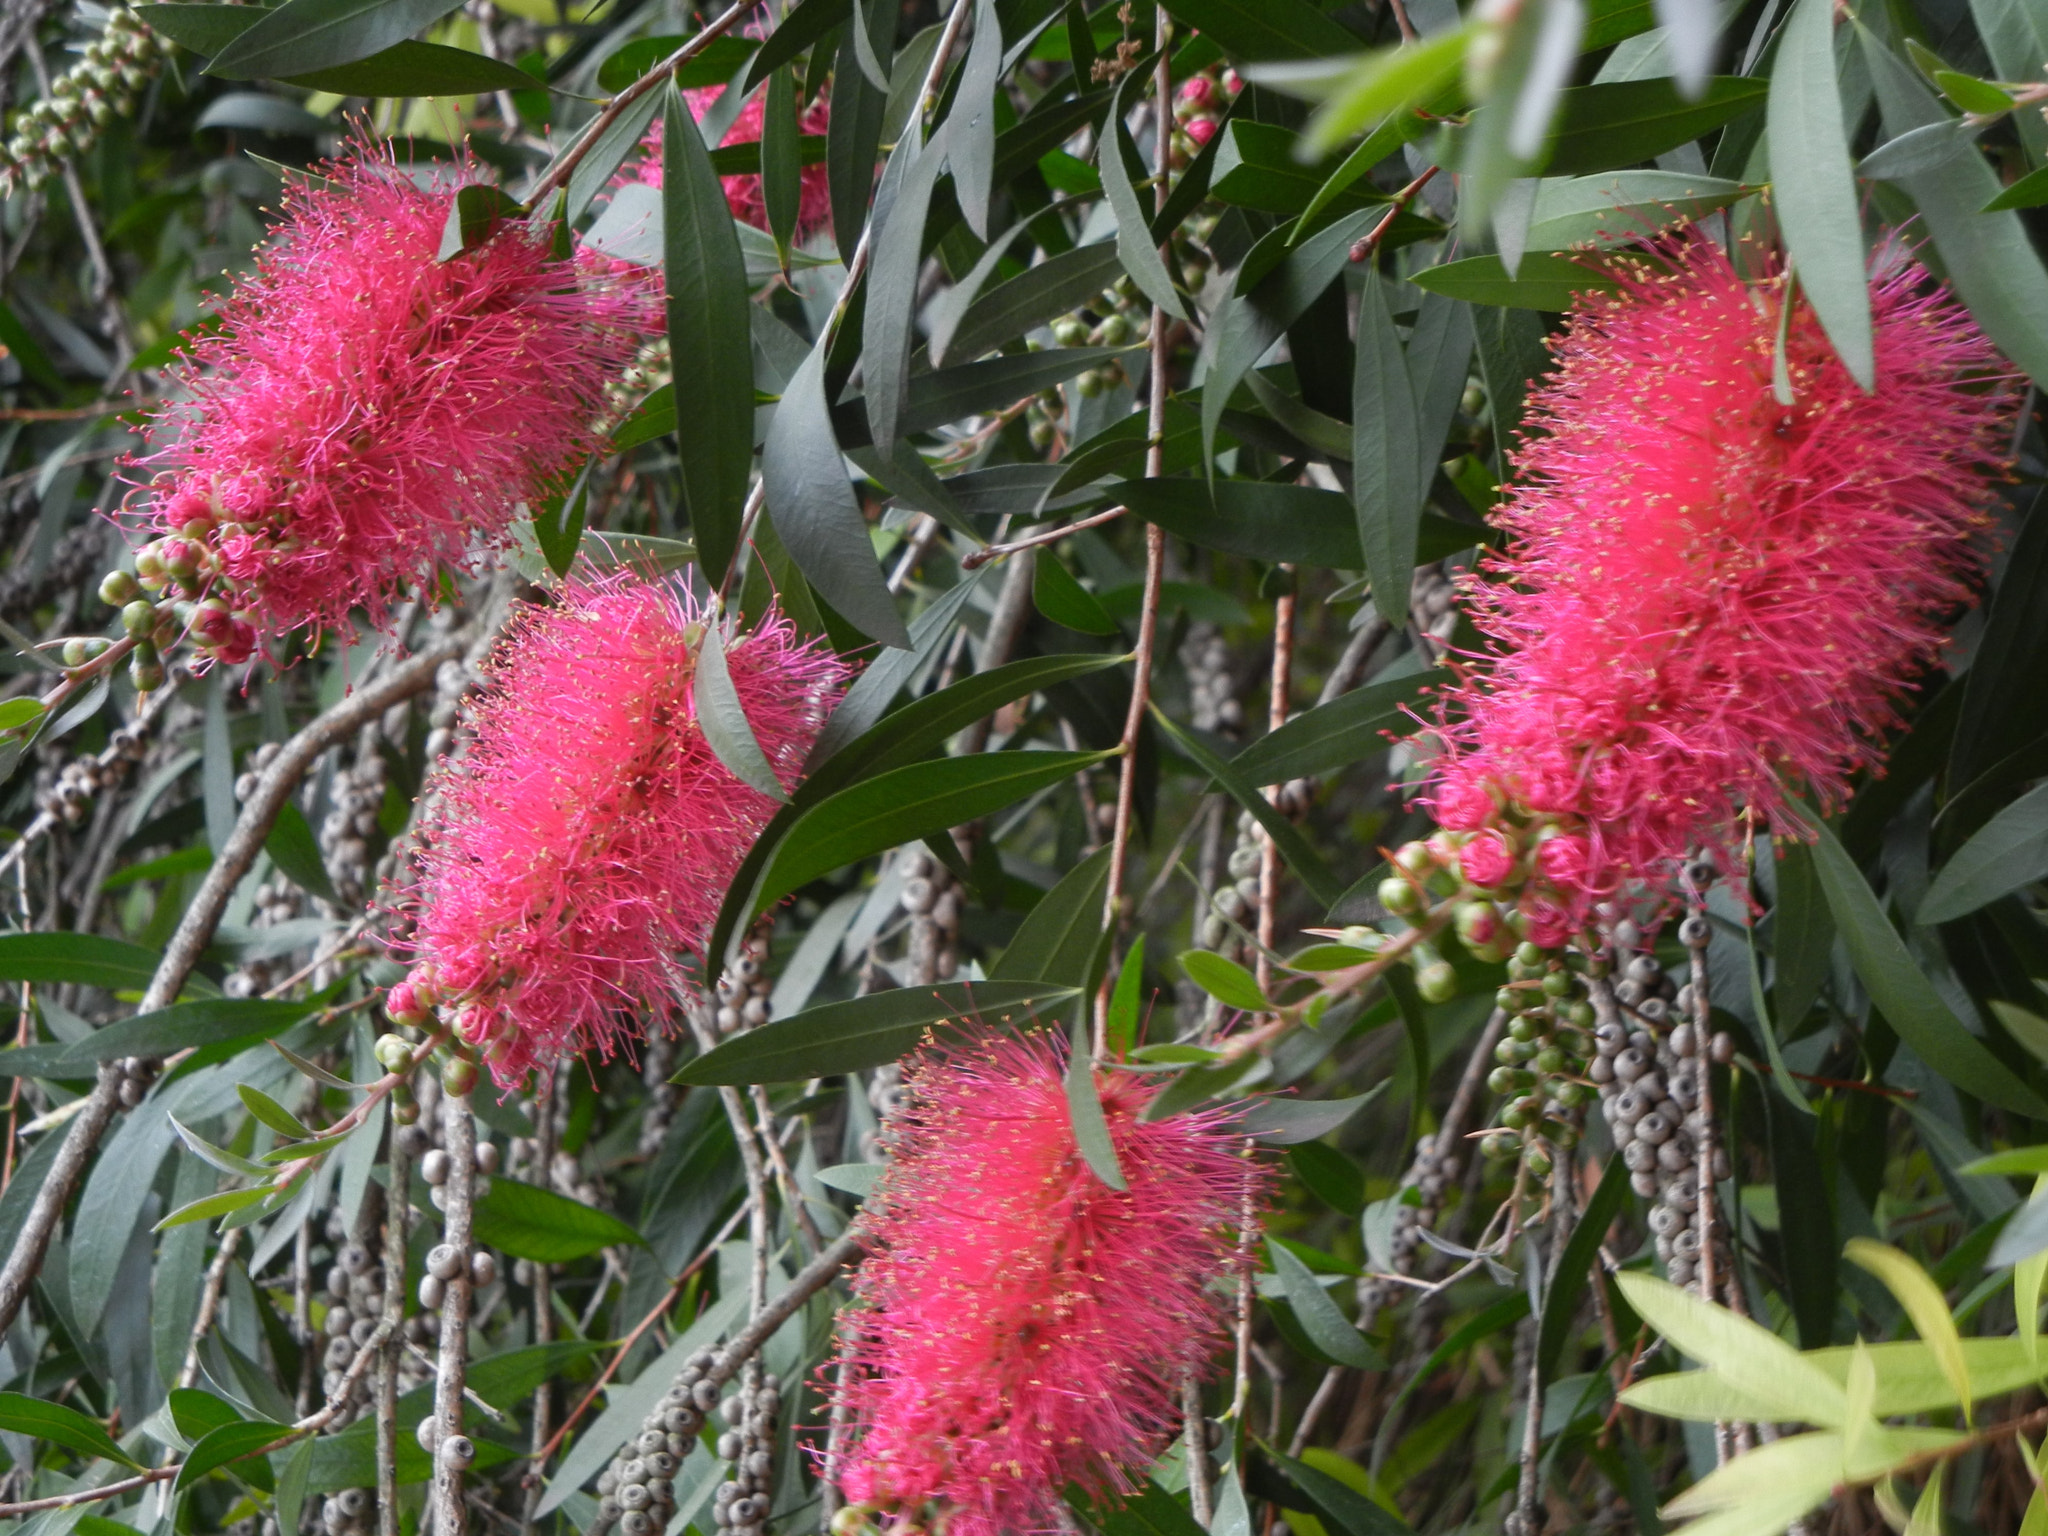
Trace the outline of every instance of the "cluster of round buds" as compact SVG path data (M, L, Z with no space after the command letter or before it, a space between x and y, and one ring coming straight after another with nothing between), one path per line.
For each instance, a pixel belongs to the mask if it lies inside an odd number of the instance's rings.
M135 554L136 573L110 572L98 589L103 602L119 609L124 630L136 641L137 668L187 639L207 659L235 666L247 661L258 651L259 635L252 618L220 594L223 584L207 530L213 525L197 520L187 524L184 535L155 539ZM138 670L137 687L143 686Z
M1440 656L1447 650L1459 616L1455 581L1439 565L1421 568L1416 572L1411 590L1411 611L1418 626Z
M338 1245L325 1279L327 1306L321 1329L326 1341L320 1358L323 1375L323 1391L330 1400L340 1389L349 1367L374 1334L386 1306L387 1272L364 1243L346 1240ZM336 1432L368 1409L372 1388L371 1373L365 1371L354 1382L349 1398L330 1427Z
M1700 1200L1700 1147L1709 1130L1701 1087L1710 1063L1725 1063L1733 1058L1733 1038L1718 1032L1703 1040L1693 1022L1670 1022L1689 1013L1689 988L1676 986L1646 951L1627 958L1613 992L1621 1014L1600 1024L1589 1075L1598 1086L1602 1108L1637 1194L1655 1201L1648 1219L1658 1254L1674 1284L1689 1285L1697 1274L1700 1240L1695 1219ZM1729 1176L1726 1152L1715 1146L1712 1172L1716 1180Z
M157 1075L157 1063L151 1059L139 1057L119 1058L112 1066L120 1075L117 1093L121 1106L131 1109L138 1107L143 1101Z
M465 1279L475 1289L481 1290L496 1282L499 1274L498 1261L492 1253L482 1248L472 1249L465 1260L462 1250L455 1245L443 1242L430 1249L419 1285L418 1300L423 1309L437 1312L445 1301L449 1286ZM449 1153L437 1148L428 1152L422 1160L423 1178L438 1158L439 1180L430 1180L437 1192L447 1180ZM481 1155L487 1148L496 1153L490 1143L483 1143L478 1148L480 1169L487 1160ZM488 1161L495 1167L495 1155Z
M1549 818L1516 826L1502 818L1475 831L1443 829L1402 846L1393 856L1393 872L1379 885L1378 898L1390 913L1404 917L1418 913L1436 897L1456 898L1455 919L1459 939L1481 960L1498 963L1524 938L1544 949L1562 949L1571 935L1568 900L1556 883L1571 881L1585 866L1588 848L1582 836L1561 830Z
M718 1388L709 1376L719 1359L711 1352L701 1351L690 1358L645 1420L638 1435L628 1440L597 1480L600 1526L616 1524L625 1536L650 1536L665 1531L675 1509L674 1477L703 1429L706 1418L718 1405Z
M419 1163L421 1178L430 1186L430 1199L437 1210L445 1210L445 1189L453 1168L452 1155L445 1149L437 1147L423 1153ZM500 1153L495 1143L480 1140L476 1149L476 1173L472 1195L480 1199L488 1192L489 1178L500 1166ZM428 1281L437 1279L444 1285L459 1275L462 1266L458 1262L445 1274L430 1266L428 1276L422 1281L420 1299L423 1306L434 1308L440 1305L440 1291L433 1300L428 1300ZM470 1276L478 1286L489 1284L496 1274L495 1261L488 1253L479 1250L472 1255L472 1269L489 1269L488 1277L478 1272ZM467 1088L458 1090L448 1082L444 1071L444 1088L451 1093L467 1092ZM469 1087L475 1086L473 1068ZM451 1247L447 1253L460 1260Z
M955 878L924 849L914 849L903 854L903 883L899 902L908 919L909 933L906 957L910 972L904 984L923 985L950 980L959 968L958 941L962 894Z
M353 767L340 768L333 777L330 793L330 808L318 829L321 852L336 894L344 908L359 908L365 900L370 873L369 850L380 831L379 816L384 802L387 771L383 757L373 746L361 753Z
M1240 812L1236 825L1236 837L1226 861L1227 880L1220 882L1210 900L1210 910L1202 922L1200 933L1202 947L1227 953L1231 943L1232 925L1247 926L1258 911L1261 885L1260 876L1265 844L1264 828L1249 812ZM1299 778L1278 786L1272 804L1291 821L1299 821L1313 805L1314 781Z
M1508 982L1497 994L1497 1004L1507 1016L1506 1030L1495 1048L1496 1064L1487 1085L1506 1100L1498 1120L1506 1134L1489 1136L1482 1145L1486 1155L1502 1158L1521 1152L1533 1173L1542 1178L1552 1170L1554 1153L1571 1149L1579 1139L1583 1107L1595 1094L1586 1076L1594 1044L1595 1010L1577 965L1587 974L1605 973L1605 961L1545 950L1525 940L1508 960Z
M601 427L608 432L615 422L621 421L653 391L672 382L673 373L668 338L660 335L644 344L632 362L605 386L605 409Z
M169 52L170 44L149 29L131 7L120 5L111 11L103 34L85 47L79 62L52 80L50 94L26 107L14 120L10 137L0 153L0 195L38 188L73 154L88 151L109 119L133 112L135 96Z
M37 809L54 820L76 826L84 821L96 796L119 785L148 752L147 728L137 721L116 728L103 751L67 762L48 786L39 790L36 796Z
M719 1405L720 1420L727 1426L715 1446L718 1456L732 1465L730 1474L713 1493L713 1518L716 1526L734 1536L763 1536L772 1503L773 1453L781 1401L779 1380L772 1374L761 1372L758 1361L750 1361L733 1393Z
M758 926L745 937L738 955L726 968L716 984L716 1006L713 1012L713 1022L719 1035L729 1035L767 1022L773 982L766 969L768 935L764 928Z
M1214 136L1221 126L1220 114L1243 87L1235 70L1212 66L1210 70L1193 76L1182 83L1176 93L1171 163L1175 169L1183 168Z
M319 1527L324 1536L366 1536L377 1527L377 1509L374 1490L358 1487L340 1490L326 1497L320 1506Z
M1178 650L1187 682L1191 723L1200 731L1231 735L1243 726L1244 715L1230 667L1229 647L1219 627L1212 621L1203 620L1192 623Z

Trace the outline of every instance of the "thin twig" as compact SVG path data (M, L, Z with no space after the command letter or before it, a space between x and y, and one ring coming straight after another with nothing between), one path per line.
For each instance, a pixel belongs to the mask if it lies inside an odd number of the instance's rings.
M759 0L739 0L646 74L618 93L591 121L580 136L543 171L525 197L529 207L538 207L549 194L565 184L579 165L612 124L642 96L666 83L681 67L706 50L712 42L732 29Z
M1118 505L1072 523L1004 543L988 545L964 554L958 562L963 570L972 570L998 559L1057 542L1073 534L1104 525L1125 515L1128 510L1125 506Z
M1270 833L1261 828L1257 922L1259 947L1255 962L1260 991L1269 993L1272 983L1272 952L1277 932L1276 906L1280 879L1279 849ZM1276 597L1274 645L1269 678L1268 731L1278 731L1287 723L1290 701L1296 597L1290 589ZM1277 804L1281 785L1267 786L1262 794L1269 804ZM1279 569L1291 576L1293 568L1283 564Z
M387 1341L380 1353L375 1394L376 1474L379 1536L399 1536L397 1464L397 1406L399 1394L399 1355L397 1343L403 1323L410 1179L407 1130L393 1119L389 1124L388 1181L384 1235L384 1306L380 1326L388 1331Z
M434 1407L432 1510L434 1536L460 1536L467 1526L467 1510L463 1495L463 1477L469 1458L451 1453L469 1442L463 1437L468 1334L471 1298L472 1221L476 1139L469 1095L443 1091L443 1139L450 1171L442 1187L443 1244L455 1250L461 1270L446 1282L442 1303Z
M190 1389L197 1380L201 1342L211 1330L221 1302L227 1274L244 1229L237 1227L229 1230L222 1238L214 1259L208 1267L202 1287L200 1306L186 1354L177 1377L177 1385L182 1389Z

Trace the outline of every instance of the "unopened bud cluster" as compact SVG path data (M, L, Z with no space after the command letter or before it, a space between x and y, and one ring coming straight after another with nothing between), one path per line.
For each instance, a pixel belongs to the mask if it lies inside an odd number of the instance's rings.
M1183 82L1176 93L1171 162L1175 169L1182 168L1209 143L1221 126L1221 115L1243 87L1235 69L1213 66L1206 72L1195 75Z
M710 1351L693 1354L644 1421L638 1435L628 1440L597 1480L601 1525L615 1523L624 1536L651 1536L665 1530L677 1507L673 1480L719 1402L717 1384L709 1378L719 1358Z
M119 727L112 733L108 746L97 754L72 760L64 765L52 783L36 792L37 809L54 820L75 826L84 822L96 796L118 786L148 753L147 729L139 720Z
M112 117L132 114L136 95L169 53L170 44L149 29L131 7L118 6L111 11L103 34L85 47L80 61L52 80L50 94L28 106L14 118L9 139L0 151L0 197L41 186L71 155L88 151Z
M744 940L740 953L720 976L716 986L717 1003L712 1018L717 1031L723 1037L767 1022L773 982L766 969L768 938L765 928L757 926Z
M1607 969L1604 960L1546 950L1524 940L1508 960L1508 983L1497 993L1497 1004L1508 1016L1505 1033L1495 1048L1496 1065L1487 1084L1505 1099L1498 1123L1508 1134L1488 1137L1482 1147L1488 1156L1506 1158L1520 1148L1533 1174L1546 1177L1553 1165L1553 1153L1572 1149L1579 1139L1583 1107L1595 1094L1586 1077L1596 1013L1586 994L1585 974L1600 975Z
M205 657L234 666L247 661L257 650L260 636L250 615L222 596L223 582L212 538L215 525L196 519L186 525L182 535L155 539L135 553L135 574L115 570L105 577L98 591L103 602L119 610L124 629L136 643L130 666L137 688L146 691L163 683L161 656L186 639Z
M763 1536L772 1504L773 1451L781 1405L780 1384L776 1375L760 1372L758 1362L749 1362L734 1393L720 1404L720 1419L727 1426L716 1444L717 1455L732 1465L730 1475L713 1493L713 1520L718 1529L733 1536Z

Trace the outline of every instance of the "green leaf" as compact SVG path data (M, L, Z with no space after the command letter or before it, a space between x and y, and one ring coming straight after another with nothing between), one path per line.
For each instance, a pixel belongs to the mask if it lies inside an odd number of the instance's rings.
M629 156L637 153L648 128L665 99L666 92L647 91L614 119L574 168L569 180L563 218L571 224L580 221L598 195L609 190L616 172Z
M1004 41L995 0L975 0L972 41L959 74L945 122L948 155L954 179L956 200L966 223L977 239L988 240L996 133L996 99L1004 63Z
M2048 203L2048 166L2043 166L2016 180L1985 205L1981 211L1987 213L2003 210L2038 207Z
M146 987L163 959L157 951L122 940L86 933L0 933L0 980L65 983L123 991Z
M1074 347L993 357L911 377L897 428L900 437L933 430L975 415L984 415L1017 402L1109 360L1130 355L1132 348ZM867 445L870 436L860 399L838 405L832 415L840 444L849 450Z
M1836 75L1833 0L1797 0L1781 33L1768 89L1767 126L1776 213L1799 283L1849 373L1867 393L1874 387L1875 366L1866 263L1855 175L1851 162Z
M1629 1195L1630 1172L1621 1156L1610 1157L1598 1187L1580 1214L1553 1272L1555 1277L1544 1297L1537 1347L1537 1376L1541 1382L1552 1383L1590 1278L1598 1274L1599 1249Z
M211 1392L188 1388L172 1388L168 1394L167 1401L176 1429L189 1441L196 1442L213 1430L227 1424L246 1422L242 1409Z
M835 1165L819 1169L817 1175L818 1181L828 1187L849 1193L864 1200L881 1181L886 1169L886 1165L871 1163L851 1163Z
M643 77L649 70L692 39L681 35L661 35L632 39L607 56L596 72L600 90L614 94ZM712 39L697 55L673 74L674 83L684 89L724 85L760 46L760 39L732 33Z
M758 147L763 204L779 257L785 258L793 243L801 199L801 165L795 76L793 66L783 66L769 75Z
M1419 521L1426 487L1418 480L1415 445L1420 436L1417 403L1406 356L1387 304L1383 281L1375 271L1366 272L1361 292L1352 397L1353 493L1360 544L1376 607L1390 625L1407 624Z
M1777 849L1777 897L1771 920L1775 1004L1778 1024L1786 1031L1796 1031L1816 1001L1830 971L1836 928L1826 895L1822 890L1812 848L1802 842L1784 839Z
M1087 1007L1079 1009L1072 1028L1065 1079L1065 1092L1076 1145L1088 1167L1109 1188L1120 1191L1128 1190L1128 1183L1120 1167L1096 1085L1095 1070L1088 1043Z
M339 95L387 98L429 98L470 95L502 90L534 91L541 83L512 64L455 47L410 40L400 42L356 62L286 77L286 84Z
M1951 798L1993 776L1994 766L2011 760L2041 734L2034 704L2040 676L2048 669L2048 496L2037 493L2020 527L1985 617L1983 633L1962 680L1961 711L1948 752L1947 777Z
M198 1221L209 1221L218 1216L224 1216L265 1201L272 1193L268 1185L225 1191L198 1199L176 1209L159 1221L153 1229L159 1232Z
M1341 1099L1315 1100L1269 1097L1256 1100L1237 1123L1244 1133L1271 1144L1292 1145L1314 1141L1347 1123L1363 1108L1381 1096L1394 1080L1388 1078L1366 1093Z
M587 463L567 492L549 496L533 513L531 521L534 540L549 568L557 578L566 577L576 558L584 531L588 504L590 467Z
M977 297L952 329L942 336L935 315L930 350L935 365L949 358L968 362L1088 302L1123 272L1115 242L1103 242L1054 255Z
M898 143L884 171L878 201L887 203L885 220L875 232L863 314L862 362L865 415L871 442L884 454L892 453L899 434L915 430L905 424L919 274L931 199L948 150L944 130L931 143L921 145L914 130ZM850 435L842 434L842 443L851 443Z
M1680 218L1698 219L1729 206L1752 191L1738 182L1710 176L1661 171L1625 170L1574 178L1547 178L1538 183L1523 250L1535 252L1567 250L1589 243L1602 246L1633 244L1647 231Z
M1294 825L1278 813L1264 797L1226 762L1155 706L1152 712L1155 720L1195 765L1259 821L1291 869L1325 909L1334 906L1345 890L1327 863Z
M1853 1237L1845 1247L1845 1258L1877 1277L1894 1296L1940 1364L1968 1421L1973 1400L1970 1375L1957 1326L1939 1287L1917 1262L1895 1247L1862 1237Z
M1055 623L1081 633L1104 635L1117 634L1119 626L1093 594L1083 587L1060 561L1056 553L1049 548L1036 551L1033 590L1034 602L1040 613Z
M321 855L318 843L303 813L292 800L286 799L263 845L279 871L304 891L340 906Z
M1525 254L1511 277L1497 255L1475 256L1426 268L1409 279L1424 290L1476 304L1564 312L1580 294L1618 292L1618 284L1590 258L1533 253Z
M1846 1406L1842 1387L1785 1342L1753 1322L1704 1301L1666 1282L1640 1272L1620 1271L1614 1278L1628 1301L1642 1318L1688 1357L1712 1368L1715 1374L1756 1403L1770 1406L1767 1417L1839 1428ZM1633 1402L1633 1387L1621 1393L1623 1402Z
M489 242L504 222L523 211L515 200L495 186L484 184L470 184L458 189L451 203L437 257L442 262L450 261Z
M722 621L706 623L697 655L693 694L697 722L720 762L746 785L778 801L786 801L788 797L758 741L730 675Z
M1106 846L1087 857L1066 873L1030 910L989 975L997 980L1085 986L1102 938L1102 918L1111 852Z
M99 1423L64 1405L12 1392L0 1392L0 1428L65 1447L85 1457L109 1460L131 1467L140 1465L122 1451Z
M1310 59L1357 50L1360 39L1306 0L1170 0L1166 8L1172 16L1211 38L1236 60Z
M639 1232L614 1216L548 1189L497 1175L474 1203L474 1233L476 1242L537 1263L566 1263L614 1245L646 1245Z
M280 1531L297 1531L311 1473L314 1449L314 1437L308 1436L295 1445L277 1482L275 1506Z
M275 78L301 75L363 60L408 38L459 7L461 0L288 0L224 46L211 60L206 72L228 79Z
M1304 711L1243 749L1230 762L1231 769L1247 783L1265 787L1298 778L1319 777L1371 759L1386 748L1385 733L1411 719L1407 707L1450 679L1448 671L1432 668L1405 676L1371 684Z
M887 772L838 792L803 814L790 829L768 865L755 898L755 911L817 878L880 851L986 816L1105 760L1112 752L1006 751L929 762Z
M267 1094L247 1083L237 1084L236 1091L243 1104L256 1120L285 1136L297 1140L304 1140L316 1134L302 1124L297 1118Z
M1926 927L1957 919L2027 885L2048 878L2048 785L2041 785L2004 808L1954 854L1935 877L1915 914L1915 921Z
M1105 1025L1106 1044L1112 1056L1120 1057L1128 1052L1137 1038L1141 1006L1146 938L1141 932L1135 937L1118 973L1106 1014Z
M915 1048L933 1026L960 1019L1000 1021L1016 1016L1032 1018L1078 996L1077 988L1045 982L993 980L901 988L810 1008L789 1018L736 1034L684 1066L673 1081L695 1085L742 1085L795 1081L865 1070L895 1061Z
M1301 215L1322 195L1321 207L1334 207L1341 213L1368 206L1384 206L1392 200L1380 188L1355 178L1333 190L1330 186L1333 174L1318 165L1303 165L1298 154L1302 147L1297 131L1237 116L1222 130L1209 194L1217 200L1237 206L1281 215Z
M1268 1238L1267 1248L1274 1272L1278 1276L1290 1307L1312 1345L1328 1358L1340 1364L1368 1370L1385 1370L1386 1363L1376 1348L1352 1325L1302 1261L1286 1246Z
M766 506L777 533L812 586L834 609L861 631L893 647L908 649L910 638L878 566L865 521L845 471L824 390L822 347L813 349L786 386L763 447L762 474Z
M1254 70L1251 77L1280 89L1295 89L1322 98L1324 104L1311 121L1305 136L1305 149L1320 156L1358 133L1418 108L1434 105L1456 84L1474 31L1470 26L1450 29L1426 40L1356 57L1352 62L1321 57L1292 80L1277 69ZM1318 49L1317 54L1326 55L1333 50Z
M182 1493L216 1470L242 1460L278 1441L292 1438L294 1432L285 1426L265 1421L241 1421L222 1425L210 1431L196 1443L188 1454L173 1485L173 1495Z
M1831 829L1820 824L1813 853L1820 883L1856 972L1884 1018L1928 1065L1957 1087L1986 1102L2035 1118L2048 1118L2048 1105L1965 1028L1918 966L1886 916L1874 893Z
M1571 87L1563 92L1556 126L1543 167L1550 176L1582 176L1633 166L1684 145L1764 103L1771 84L1763 79L1725 76L1711 78L1697 99L1687 100L1669 77Z
M1267 1012L1273 1006L1264 995L1252 973L1237 963L1211 950L1191 949L1181 953L1177 958L1183 970L1204 992L1229 1007L1248 1012Z
M1954 290L2003 353L2038 382L2048 379L2048 279L2016 212L1982 212L2002 190L1995 174L1980 154L1971 153L1934 168L1899 178L1918 208ZM1858 31L1887 132L1895 137L1918 127L1947 120L1947 113L1888 49L1859 24Z
M2012 110L2016 103L2013 96L1996 85L1969 75L1950 70L1937 70L1933 75L1934 83L1956 106L1966 113L1981 116L1993 116Z
M241 1042L252 1043L279 1034L314 1010L311 1001L245 999L207 999L177 1004L110 1024L65 1048L61 1063L68 1068L126 1056L160 1057L185 1049Z
M0 702L0 732L17 732L40 721L47 712L46 706L37 698L19 697Z
M185 1146L204 1161L223 1172L241 1177L266 1179L272 1176L273 1170L261 1163L214 1145L188 1128L173 1114L168 1121Z
M1355 571L1363 568L1354 508L1346 495L1313 487L1241 480L1217 480L1212 486L1190 479L1119 480L1109 489L1113 496L1142 518L1206 548L1259 560ZM1420 520L1417 559L1425 562L1439 560L1489 540L1490 530L1426 513Z
M1137 153L1124 117L1143 93L1147 74L1135 69L1125 80L1106 125L1112 130L1100 140L1097 162L1107 200L1116 220L1116 249L1125 272L1152 303L1168 315L1184 316L1185 308L1150 232L1150 221L1141 204L1128 166Z
M1412 1536L1411 1528L1396 1515L1327 1472L1267 1448L1264 1454L1278 1467L1288 1481L1313 1505L1313 1511L1343 1536Z

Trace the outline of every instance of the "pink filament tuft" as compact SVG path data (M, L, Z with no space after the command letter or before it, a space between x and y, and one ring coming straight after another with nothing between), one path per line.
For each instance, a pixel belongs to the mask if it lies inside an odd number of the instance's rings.
M804 167L800 173L800 198L795 235L799 241L831 224L831 206L827 166L822 161ZM726 199L735 218L763 231L769 227L761 176L743 171L723 178ZM765 91L757 91L742 107L721 141L721 148L761 141L765 114ZM627 170L631 177L656 188L663 186L663 123L658 117L642 141L643 156ZM805 135L824 135L829 124L829 101L823 92L800 114L799 127ZM713 86L684 91L683 96L694 117L701 120L727 88Z
M1130 1489L1173 1432L1180 1381L1202 1369L1224 1333L1224 1294L1209 1283L1236 1268L1232 1241L1247 1190L1263 1193L1264 1173L1242 1155L1243 1140L1228 1111L1140 1119L1157 1090L1131 1074L1099 1074L1096 1083L1128 1190L1112 1190L1087 1167L1077 1147L1064 1083L1065 1045L1056 1038L987 1037L926 1046L905 1071L908 1104L896 1123L890 1170L867 1208L878 1249L855 1282L863 1310L839 1381L855 1432L839 1481L849 1496L921 1526L929 1504L951 1536L1055 1530L1061 1491L1074 1481L1098 1493Z
M1653 240L1615 295L1581 298L1555 351L1557 370L1533 395L1513 485L1494 518L1509 541L1464 588L1466 606L1488 645L1447 692L1432 799L1446 826L1473 829L1503 814L1573 838L1544 845L1523 907L1551 933L1582 920L1593 902L1640 881L1656 891L1693 846L1733 847L1745 814L1788 833L1787 796L1806 791L1825 809L1840 802L1855 771L1877 766L1900 692L1938 656L1947 624L1974 597L2016 397L2007 369L1962 308L1896 245L1879 252L1871 280L1877 385L1867 394L1853 381L1803 300L1794 307L1784 341L1794 403L1774 398L1773 359L1788 286L1781 271L1745 282L1719 247L1692 229Z
M469 716L467 755L444 767L441 806L428 822L420 878L406 901L418 962L409 980L427 988L508 1089L559 1052L593 1049L607 1056L649 1021L666 1026L685 988L684 958L698 958L727 886L778 802L741 781L718 759L697 722L694 677L705 617L675 583L622 572L568 582L550 605L529 605L516 615L491 663L492 680ZM784 787L790 786L847 676L844 663L772 610L756 628L727 642L730 679L760 747Z
M443 262L438 253L457 190L480 179L469 164L439 170L423 184L378 151L359 145L316 177L288 185L278 235L220 308L220 329L192 337L169 372L170 392L185 396L151 423L152 523L167 535L201 524L210 592L233 601L265 635L340 626L359 605L374 625L445 567L464 570L506 539L521 510L593 447L606 384L632 359L651 319L651 288L643 281L581 269L553 257L547 230L512 220L479 246Z

